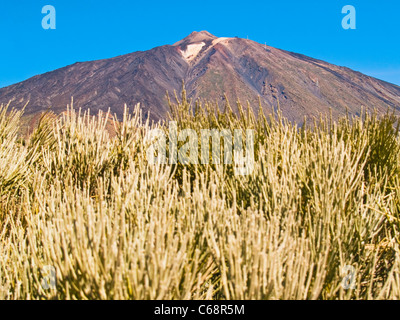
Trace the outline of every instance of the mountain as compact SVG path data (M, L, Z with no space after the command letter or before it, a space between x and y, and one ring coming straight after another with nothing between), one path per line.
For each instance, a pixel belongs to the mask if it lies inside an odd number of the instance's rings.
M305 116L316 116L320 113L327 113L331 107L335 119L348 110L350 114L357 114L363 106L369 110L375 109L379 112L384 112L390 107L400 112L400 87L365 75L347 68L334 65L299 54L278 49L241 38L219 38L205 31L193 33L173 45L166 45L109 59L77 63L57 70L33 77L25 81L0 89L0 103L7 103L12 100L11 107L21 108L29 101L24 114L33 116L50 107L57 113L63 112L73 96L75 107L90 108L92 115L101 109L106 111L110 108L112 113L121 118L125 104L132 107L139 102L146 113L150 109L152 119L156 120L164 118L168 109L166 98L166 91L173 95L174 90L179 93L184 79L188 96L194 100L200 98L216 101L223 106L226 95L233 106L238 98L242 102L248 101L257 109L259 97L267 113L279 103L283 114L291 120L301 122Z

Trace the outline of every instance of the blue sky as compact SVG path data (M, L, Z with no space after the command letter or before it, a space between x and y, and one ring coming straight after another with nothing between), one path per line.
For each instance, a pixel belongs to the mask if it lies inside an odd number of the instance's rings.
M194 31L206 30L217 36L238 36L283 49L300 53L336 64L348 67L390 82L400 85L400 0L351 0L255 1L249 0L243 1L192 1L141 1L115 0L111 1L75 0L24 0L14 1L2 0L0 4L0 88L45 72L77 62L107 58L140 50L147 50L163 44L172 44ZM357 30L344 30L340 24L344 15L340 12L345 5L353 5L357 11ZM41 12L43 5L53 5L56 10L56 30L43 30L41 23L44 16Z

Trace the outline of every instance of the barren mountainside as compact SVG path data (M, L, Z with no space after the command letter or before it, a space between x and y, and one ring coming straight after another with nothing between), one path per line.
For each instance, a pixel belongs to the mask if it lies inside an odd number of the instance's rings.
M174 91L180 92L183 79L189 97L194 100L200 98L216 101L222 106L225 102L225 93L233 107L238 98L242 103L249 101L253 107L258 108L258 98L267 112L279 103L284 115L291 120L302 122L305 116L317 116L320 112L327 113L331 107L334 118L345 113L347 108L351 114L357 114L363 106L370 110L376 109L380 112L384 112L390 107L400 111L400 87L365 75L347 68L334 65L302 55L278 49L241 38L218 38L205 31L193 33L173 45L166 45L109 59L77 63L57 70L33 77L25 81L0 89L0 104L12 101L11 107L21 108L29 101L24 114L33 115L50 108L57 113L63 112L73 96L75 107L90 108L92 114L100 110L109 110L121 117L125 103L132 108L139 101L145 112L150 111L151 118L155 120L164 118L168 109L166 98L167 90L172 96Z

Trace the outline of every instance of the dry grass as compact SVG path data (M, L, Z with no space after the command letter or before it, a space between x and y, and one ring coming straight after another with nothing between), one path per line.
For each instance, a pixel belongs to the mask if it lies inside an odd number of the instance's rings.
M142 122L139 108L119 122L115 122L115 135L106 130L109 116L100 114L97 118L70 110L54 121L54 117L44 116L27 140L18 138L20 112L8 112L4 105L0 111L0 299L364 299L400 299L399 217L400 207L400 171L397 119L389 114L380 118L366 114L360 119L344 118L338 122L323 119L299 128L277 114L267 117L239 107L239 115L235 115L227 104L225 112L220 112L217 106L207 103L192 109L183 92L181 102L171 105L171 118L177 121L179 129L254 129L256 134L256 161L253 173L247 176L235 176L230 165L151 165L147 163L145 135L154 126ZM57 273L57 288L46 290L41 286L43 266L54 266ZM341 284L345 275L341 272L347 264L355 268L355 289L344 289ZM158 124L165 131L168 124Z

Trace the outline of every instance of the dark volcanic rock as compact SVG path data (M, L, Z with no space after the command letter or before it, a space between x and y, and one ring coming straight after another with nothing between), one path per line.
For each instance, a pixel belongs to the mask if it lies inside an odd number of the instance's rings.
M121 117L125 104L131 107L139 101L146 114L150 110L152 119L157 120L165 117L168 107L165 95L167 91L172 94L181 90L182 79L185 81L188 96L194 99L203 98L224 104L224 93L233 104L238 99L243 102L248 101L257 108L259 96L264 108L268 112L279 103L284 115L300 123L307 116L316 116L320 113L327 113L331 107L334 118L348 111L354 114L359 112L362 105L370 110L375 109L379 112L385 112L389 106L400 112L400 87L362 74L351 70L298 54L277 49L248 40L237 38L218 38L205 31L193 33L175 44L162 46L143 52L137 52L109 59L74 64L45 74L39 75L17 84L0 89L0 103L7 103L11 100L11 107L21 108L29 101L25 114L32 115L50 108L57 113L63 112L73 96L75 108L90 109L93 115L99 110L110 111Z

